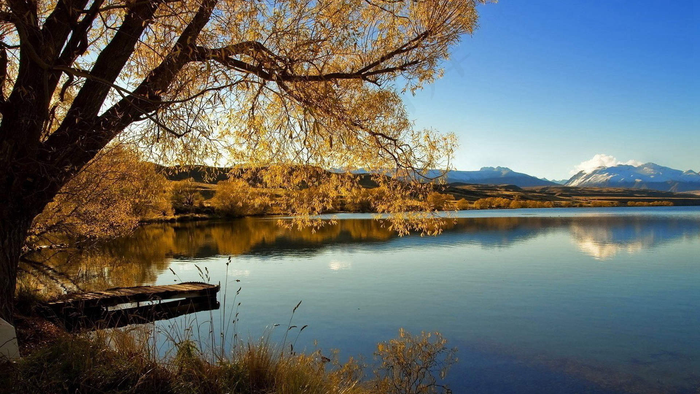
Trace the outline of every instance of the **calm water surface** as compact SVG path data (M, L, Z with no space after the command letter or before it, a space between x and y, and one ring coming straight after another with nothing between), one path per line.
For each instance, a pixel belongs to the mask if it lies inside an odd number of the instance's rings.
M338 215L338 224L326 226L315 232L282 229L271 219L244 219L230 222L148 226L92 255L60 262L63 268L97 287L169 283L202 279L199 269L226 288L228 318L232 317L231 306L239 302L240 321L235 329L241 338L257 338L276 322L286 326L294 306L303 301L291 324L308 326L296 341L295 349L313 350L315 339L322 350L339 349L343 357L363 355L370 359L377 342L396 337L401 326L410 332L439 331L458 349L459 363L452 368L448 381L455 393L538 393L697 392L700 388L700 208L533 209L462 212L440 237L398 237L365 215ZM219 328L223 309L158 323L163 328L184 325L187 319L201 323L213 318Z

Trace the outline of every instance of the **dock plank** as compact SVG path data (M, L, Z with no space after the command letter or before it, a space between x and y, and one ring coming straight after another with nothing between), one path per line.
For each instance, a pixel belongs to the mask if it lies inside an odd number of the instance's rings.
M201 282L187 282L178 284L154 286L144 286L113 288L102 291L98 291L70 294L46 304L54 310L59 310L65 308L72 308L85 309L107 307L127 303L134 303L148 301L165 300L179 298L188 298L215 297L219 290L219 286Z

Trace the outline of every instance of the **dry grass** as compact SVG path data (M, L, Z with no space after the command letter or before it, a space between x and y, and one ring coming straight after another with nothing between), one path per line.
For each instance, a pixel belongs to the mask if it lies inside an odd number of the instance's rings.
M332 360L323 356L318 352L303 354L284 352L264 339L257 343L239 344L229 357L211 362L211 355L200 352L195 342L186 340L176 344L174 355L166 360L155 355L148 343L125 331L116 330L106 340L106 335L63 335L51 344L17 362L0 365L0 392L13 393L159 393L315 394L348 394L393 393L409 394L448 393L447 389L437 383L454 360L454 351L446 348L444 339L438 334L411 335L402 330L398 338L379 345L375 354L378 364L371 379L363 379L365 367L353 359L343 363L338 362L337 353Z

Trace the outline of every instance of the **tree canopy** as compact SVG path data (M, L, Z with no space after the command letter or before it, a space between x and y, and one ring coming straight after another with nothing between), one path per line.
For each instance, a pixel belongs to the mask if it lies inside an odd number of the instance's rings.
M160 163L208 161L259 164L303 164L329 168L345 167L422 169L443 164L454 142L451 136L413 129L398 93L417 89L441 75L439 65L463 34L473 32L477 21L476 0L260 0L3 0L0 4L0 238L0 298L12 297L20 249L31 223L58 191L115 138L129 140ZM0 316L8 315L5 301Z

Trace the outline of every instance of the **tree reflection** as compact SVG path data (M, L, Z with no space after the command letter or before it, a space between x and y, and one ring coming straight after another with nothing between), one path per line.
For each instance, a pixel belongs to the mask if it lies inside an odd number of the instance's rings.
M44 250L32 256L32 260L41 262L72 279L85 291L112 287L154 284L159 275L167 271L172 258L196 259L220 255L301 255L317 253L324 248L335 245L368 244L385 244L398 237L380 221L365 219L347 219L330 222L319 228L290 229L278 225L277 219L245 218L226 222L200 222L169 224L155 224L142 227L129 236L83 251L66 251ZM581 251L598 259L610 258L621 251L635 252L685 237L697 237L700 233L700 217L611 216L573 216L569 217L509 217L465 218L448 221L442 235L437 237L408 236L402 239L403 245L414 246L470 243L489 248L507 247L553 232L567 232Z

